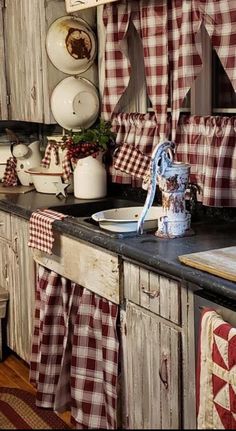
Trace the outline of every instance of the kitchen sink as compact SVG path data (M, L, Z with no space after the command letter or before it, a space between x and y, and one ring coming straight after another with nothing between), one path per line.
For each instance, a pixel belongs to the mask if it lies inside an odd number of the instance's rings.
M128 207L132 207L143 206L143 203L131 200L124 199L111 197L105 198L70 204L68 205L66 204L54 206L49 207L49 209L59 212L71 217L71 221L78 223L84 226L90 230L94 232L98 231L110 237L121 238L128 237L132 237L138 234L135 232L109 232L99 226L98 222L94 221L91 216L99 211L103 211L111 209Z
M130 200L117 198L109 197L97 200L89 201L78 203L67 205L68 204L49 207L49 209L74 217L91 217L94 213L105 210L126 207L139 206L143 206L143 204Z

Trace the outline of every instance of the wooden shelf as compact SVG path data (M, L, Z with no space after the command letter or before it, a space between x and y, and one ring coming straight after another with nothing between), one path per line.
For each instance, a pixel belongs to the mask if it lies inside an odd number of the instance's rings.
M67 13L69 13L92 7L95 7L104 4L114 2L119 0L65 0L66 8Z

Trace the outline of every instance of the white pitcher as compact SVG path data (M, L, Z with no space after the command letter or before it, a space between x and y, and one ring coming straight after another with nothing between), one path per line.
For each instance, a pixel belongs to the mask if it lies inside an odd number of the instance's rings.
M17 175L21 184L25 186L28 186L33 183L32 178L30 174L25 172L26 170L40 166L41 161L42 157L40 150L40 141L35 141L28 145L22 143L12 144L11 151L13 156L17 159L16 168Z

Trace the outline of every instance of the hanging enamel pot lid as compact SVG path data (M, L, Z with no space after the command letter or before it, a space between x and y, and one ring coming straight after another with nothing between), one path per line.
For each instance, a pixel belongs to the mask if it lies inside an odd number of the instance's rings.
M59 18L50 25L46 39L46 48L48 56L54 66L61 71L67 74L72 75L80 74L88 69L94 62L97 52L97 44L95 34L87 22L80 18L68 15Z
M68 77L64 79L55 87L51 96L51 109L56 122L65 129L74 131L78 131L82 128L89 128L96 120L99 113L100 104L98 91L94 85L87 79L80 77Z

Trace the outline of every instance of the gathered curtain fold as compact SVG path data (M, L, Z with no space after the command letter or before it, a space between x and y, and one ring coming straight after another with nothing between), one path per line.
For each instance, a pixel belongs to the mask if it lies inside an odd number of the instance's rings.
M157 121L160 127L160 138L166 137L166 121L168 104L171 109L172 117L172 140L175 140L177 124L182 104L193 82L200 72L202 65L202 54L201 43L198 37L201 25L205 26L223 66L236 92L236 5L235 0L167 0L135 0L131 2L123 1L106 5L104 9L104 23L106 31L105 62L105 85L103 99L102 114L106 119L110 119L113 113L117 113L117 104L129 85L131 73L135 73L130 66L126 36L129 25L132 22L136 29L142 42L148 96L152 103L152 108L156 115Z
M236 4L235 0L194 0L195 7L198 11L199 18L205 27L211 39L213 47L215 48L223 67L229 78L235 91L236 91Z
M113 165L111 169L112 181L131 185L134 178L141 179L148 173L150 161L150 156L153 150L160 140L160 126L157 122L155 113L140 114L136 113L121 113L113 116L112 123L113 131L117 133L117 137L116 141L118 148L115 152ZM141 185L140 180L137 185Z
M70 410L76 429L116 429L117 407L118 352L119 348L117 329L118 306L52 271L39 265L36 292L35 320L30 367L30 381L37 387L36 402L37 407L52 408L57 411Z
M230 117L210 116L206 117L196 116L183 116L181 118L176 137L176 160L191 164L190 181L198 184L201 190L201 199L203 204L207 206L223 207L236 207L236 201L236 117Z

